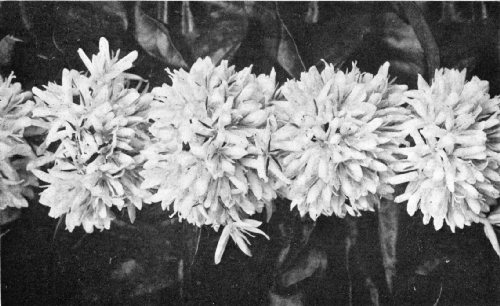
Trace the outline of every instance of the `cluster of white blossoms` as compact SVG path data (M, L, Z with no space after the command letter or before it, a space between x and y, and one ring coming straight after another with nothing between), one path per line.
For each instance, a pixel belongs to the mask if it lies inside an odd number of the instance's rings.
M500 142L499 97L491 98L488 92L488 82L480 80L475 76L467 83L465 71L442 69L436 71L433 81L430 86L419 76L418 89L405 92L406 100L412 113L409 121L404 124L403 131L411 137L412 145L398 150L402 157L395 168L400 174L392 178L393 183L409 182L405 192L396 197L396 202L408 201L407 208L411 216L420 208L426 225L432 217L436 230L441 228L445 221L454 232L455 227L461 228L474 222L486 223L485 218L499 196L500 178L499 168L500 158Z
M35 181L28 176L23 174L27 162L34 157L32 149L24 138L24 130L33 124L30 116L34 103L31 99L31 92L23 92L20 83L13 83L14 76L12 73L9 77L5 78L0 77L0 210L10 207L27 207L28 203L23 195L27 191L26 186L36 184L36 179Z
M29 182L19 176L13 163L33 156L23 137L25 128L33 124L46 130L45 141L36 149L38 158L30 162L28 169L46 184L39 203L50 207L50 217L65 217L67 230L82 225L87 232L108 228L116 210L126 208L132 221L143 203L159 203L179 218L197 226L224 227L215 254L215 262L219 264L230 237L245 254L250 255L248 235L266 235L252 216L265 210L268 221L273 211L273 201L279 196L291 199L291 207L315 220L321 215L358 216L363 211L374 211L382 198L393 199L395 184L407 184L405 192L395 197L396 202L407 202L408 213L412 215L420 208L427 224L433 217L435 229L440 229L446 221L452 230L475 222L484 224L486 234L500 256L500 247L492 226L500 224L500 208L491 209L500 195L500 97L489 98L488 83L475 77L466 83L465 71L438 70L430 87L420 76L417 90L407 90L407 86L394 84L388 77L389 63L382 65L377 74L362 73L354 64L351 71L343 72L326 63L322 73L314 67L301 74L300 80L289 80L279 89L276 83L274 70L268 75L252 75L251 66L238 71L225 61L215 66L209 58L197 60L189 70L169 71L171 83L140 92L141 77L125 73L137 57L136 51L119 60L119 52L112 57L107 41L101 37L98 54L89 59L82 50L77 50L89 73L63 69L61 85L50 83L43 90L33 88L36 104L29 100L30 94L22 92L19 84L12 84L12 76L0 82L0 209L10 206L22 207L28 205L20 193Z
M47 183L46 188L41 194L40 203L50 207L49 216L56 218L65 216L66 227L70 232L77 226L83 225L86 232L93 232L94 228L108 230L114 215L111 208L115 207L119 210L126 207L131 221L135 219L135 210L140 208L152 194L139 188L142 182L139 172L142 168L140 152L149 141L147 130L147 116L153 97L150 93L140 93L137 88L130 88L131 80L142 80L137 76L124 73L138 56L136 50L119 60L119 51L115 56L110 55L108 42L102 37L99 44L99 53L90 60L80 48L78 52L90 74L86 74L73 70L63 69L61 85L50 83L42 90L34 88L36 104L33 113L33 117L43 119L47 132L46 138L37 151L39 158L30 165L32 172L41 180Z
M325 68L321 73L314 67L302 74L300 80L290 80L283 85L281 92L284 97L284 101L273 101L275 115L277 119L278 130L272 135L271 150L279 152L279 160L284 169L285 175L291 180L291 184L282 190L284 196L292 200L292 208L296 206L302 215L308 214L314 220L321 215L344 217L346 213L359 216L360 211L373 210L379 202L381 197L390 198L394 190L387 180L393 175L392 165L395 160L393 153L403 142L400 131L400 126L408 117L409 112L401 106L404 102L403 94L408 87L392 84L388 78L389 63L385 63L375 75L363 73L354 65L351 71L344 73L325 63Z
M238 72L225 61L216 67L208 57L195 62L189 72L182 70L170 72L172 84L152 89L155 99L149 116L154 122L150 128L153 143L142 152L145 159L142 188L154 189L153 202L161 202L163 209L170 208L180 218L198 226L210 225L217 230L220 226L224 227L215 256L216 263L220 261L230 236L245 254L251 254L247 246L249 242L244 234L256 233L265 235L258 227L261 223L248 217L265 209L269 218L272 211L272 202L277 196L276 190L288 182L269 149L274 120L267 106L274 97L276 89L275 74L257 76L251 73L251 66Z

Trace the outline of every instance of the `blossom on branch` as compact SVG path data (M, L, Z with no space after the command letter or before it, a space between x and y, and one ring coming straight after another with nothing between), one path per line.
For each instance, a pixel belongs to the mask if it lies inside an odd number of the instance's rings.
M153 98L151 94L139 92L136 88L130 88L132 80L142 80L138 77L123 72L131 67L138 53L134 51L118 62L117 55L111 58L107 41L102 37L99 44L99 53L93 56L92 63L80 49L79 54L90 72L90 76L77 71L64 69L62 73L61 85L50 83L42 90L34 87L33 91L37 103L33 112L33 117L43 119L47 128L47 134L45 140L37 150L40 158L31 164L32 171L41 180L48 184L40 196L40 203L51 208L49 215L54 218L65 216L67 230L72 231L76 226L83 225L86 232L92 232L94 228L101 229L108 229L114 216L112 206L120 210L126 206L131 221L134 222L136 209L141 209L144 201L150 197L150 193L139 188L143 178L138 174L142 163L139 153L149 141L147 130L147 113ZM49 166L48 172L42 171L41 166Z
M0 77L0 210L10 207L27 207L28 203L24 197L27 191L26 186L31 185L36 185L35 181L27 175L23 173L26 163L34 157L33 151L24 138L24 132L27 127L31 126L33 121L29 117L35 103L31 99L31 93L27 92L23 92L20 83L13 83L14 76L12 72L9 77L5 78Z
M487 223L486 215L499 196L500 178L499 170L500 144L499 97L490 98L488 91L488 83L475 77L467 83L465 70L438 69L430 86L419 76L417 89L406 92L406 100L412 112L411 119L403 125L403 130L412 140L412 145L398 150L402 157L395 168L400 174L392 178L393 184L408 182L405 192L396 198L396 202L407 202L408 213L412 215L420 208L426 225L432 217L435 230L441 229L445 221L454 232L456 226L461 228L474 222Z
M389 63L384 64L376 75L362 73L354 64L351 71L345 73L336 69L330 64L325 63L325 69L320 73L314 66L301 75L300 80L288 80L281 89L284 99L273 103L279 129L272 135L271 150L278 151L285 175L293 181L281 192L292 201L292 208L297 207L301 215L308 214L314 220L323 214L329 216L334 214L343 218L347 212L351 215L359 215L360 211L373 210L382 197L391 197L393 189L387 180L393 175L392 164L395 160L392 153L404 141L400 134L400 125L407 119L408 111L401 106L406 86L392 84L388 78Z
M169 71L172 84L152 89L156 98L149 115L154 122L150 128L153 143L142 152L146 160L142 174L145 178L141 187L154 189L152 202L161 202L163 209L171 209L178 217L198 226L211 225L216 231L221 226L225 226L216 254L215 263L220 262L228 237L232 237L242 251L249 255L245 233L265 234L257 228L261 223L247 218L266 209L268 218L272 212L272 200L278 197L275 190L288 182L269 150L269 146L274 119L270 115L270 109L266 107L274 97L276 87L274 70L268 75L255 76L249 67L237 72L224 61L216 67L208 57L195 62L189 72L183 70Z

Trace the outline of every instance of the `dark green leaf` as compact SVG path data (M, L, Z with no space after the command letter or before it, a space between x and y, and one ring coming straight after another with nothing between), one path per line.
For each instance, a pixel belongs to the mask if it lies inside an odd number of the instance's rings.
M390 293L393 289L393 279L396 274L397 250L397 242L399 226L399 211L400 207L392 201L385 199L381 199L380 206L378 210L378 215L379 233L382 257L386 280Z
M300 257L298 257L294 265L281 274L279 278L279 282L280 286L287 287L296 284L301 281L312 276L314 274L322 274L326 270L327 264L327 259L326 254L324 251L313 248L311 248L302 253Z
M183 4L182 29L182 33L189 47L194 60L199 57L209 56L216 65L223 59L230 60L236 53L247 34L248 20L245 8L245 3L232 3L232 7L218 6L213 4L203 3L206 14L198 19L194 18L188 5Z
M102 17L118 20L124 32L128 29L129 23L126 9L122 3L118 1L110 1L102 2L98 1L96 2L91 2L91 5L96 9L103 12L107 16Z
M427 79L430 80L434 73L435 69L440 68L440 58L439 49L431 30L425 19L425 18L418 4L414 2L404 2L400 2L402 9L410 24L413 28L424 51L426 61L427 75Z
M15 43L23 41L11 35L7 35L0 40L0 66L6 66L10 64L11 64L14 48Z
M136 3L134 10L135 24L135 37L141 47L149 54L165 63L174 67L178 67L187 68L187 64L183 57L174 45L168 30L163 24L152 18L144 13L141 8L140 3Z
M311 48L312 58L317 65L320 65L320 60L324 60L335 65L340 65L349 59L360 47L366 35L372 31L372 27L371 14L366 12L361 12L354 14L339 14L339 16L319 25L311 29L312 35L310 43L313 48Z
M285 71L291 76L296 78L300 77L300 73L306 70L306 68L300 55L296 44L289 30L281 17L280 17L278 9L278 4L272 5L269 3L255 3L253 6L247 6L248 14L259 22L264 34L262 38L265 53L282 66Z
M306 70L306 68L299 54L297 47L293 38L284 23L282 23L281 30L281 38L278 49L277 61L290 75L296 78L300 78L300 73Z

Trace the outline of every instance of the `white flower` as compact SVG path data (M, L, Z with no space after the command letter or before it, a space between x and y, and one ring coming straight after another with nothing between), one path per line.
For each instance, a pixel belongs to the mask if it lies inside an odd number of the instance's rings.
M114 216L110 208L102 197L93 195L93 191L99 187L97 183L98 175L87 174L81 174L76 171L68 171L62 162L56 162L56 166L46 172L34 169L32 170L37 177L49 184L46 190L41 193L40 199L40 203L50 207L49 216L54 218L58 218L65 215L66 227L69 231L73 231L76 226L83 225L85 232L92 233L95 227L99 229L110 229L110 223ZM106 181L99 182L104 185Z
M143 155L146 160L142 174L145 178L142 188L151 188L155 190L152 201L162 203L163 210L170 207L180 218L198 226L210 225L217 229L221 226L226 226L224 237L230 235L245 253L250 254L242 241L244 231L264 234L256 228L260 223L247 217L260 212L266 207L268 218L272 212L272 201L277 196L275 190L287 182L278 165L268 150L273 120L266 105L273 99L276 85L274 71L268 76L251 74L251 67L237 72L224 61L215 67L209 58L197 60L188 73L183 70L171 72L172 84L153 89L156 101L150 112L150 118L155 120L150 129L153 136L153 145L144 150ZM216 254L216 262L220 261L224 248ZM247 227L242 228L240 220L246 220ZM224 247L227 241L218 245Z
M0 210L10 207L26 207L29 205L23 195L27 192L26 186L31 185L35 185L33 179L23 173L23 167L28 161L34 157L31 147L27 144L24 138L24 129L32 125L32 121L29 117L34 104L31 100L31 93L22 91L20 83L12 83L14 76L12 73L8 78L4 79L0 76Z
M489 96L487 82L474 78L468 83L465 79L465 71L442 69L436 71L431 87L419 76L418 89L406 92L408 103L412 112L412 119L405 123L403 129L411 138L413 143L410 147L400 149L401 159L395 169L402 173L392 178L393 183L409 182L404 193L396 198L396 202L408 201L407 208L411 216L419 209L423 212L425 225L433 218L436 230L440 229L445 221L454 232L455 227L461 228L474 222L481 222L495 199L499 197L498 153L500 148L497 135L500 135L498 113L500 100Z
M54 163L48 172L33 170L34 175L48 183L47 189L41 194L40 203L51 207L49 215L56 218L65 215L67 229L72 231L75 226L83 225L86 232L92 232L94 227L101 229L108 228L113 215L111 207L121 209L126 206L130 219L134 221L136 208L141 210L143 202L152 195L139 187L143 180L139 173L142 168L139 153L149 141L147 133L147 115L153 96L128 87L130 78L123 76L123 70L131 67L131 55L117 62L117 57L110 59L107 41L101 37L99 54L93 57L93 69L85 62L91 73L90 77L73 70L63 69L61 85L50 83L43 91L37 88L33 89L37 103L32 117L45 119L48 132L44 142L38 149L38 154L44 155L31 164L31 168L36 168L48 163Z
M216 264L220 263L221 259L226 247L230 235L233 240L244 253L249 256L252 256L247 244L251 244L247 238L244 234L249 235L253 237L252 233L254 233L262 235L269 239L269 237L262 231L257 227L261 225L261 222L255 220L247 219L245 220L240 220L227 224L224 228L222 232L216 249L215 258L215 262Z
M133 51L118 61L120 50L117 51L115 55L111 55L109 51L109 44L107 40L102 37L99 42L99 53L96 55L92 55L92 60L90 60L82 49L78 49L78 53L90 73L90 79L93 81L107 83L110 81L119 77L138 79L137 76L125 73L123 72L133 67L133 62L137 59L138 53L137 51Z
M355 64L350 72L346 73L337 70L331 65L325 63L326 67L321 73L314 67L301 74L300 80L290 80L280 88L285 100L273 102L279 128L272 136L271 150L280 151L280 160L284 168L284 174L293 181L283 192L292 202L292 208L297 206L301 215L309 214L314 221L321 214L343 216L347 213L357 215L364 210L372 210L379 202L381 196L390 197L393 191L387 180L392 174L393 152L403 140L399 132L399 125L406 120L408 112L402 106L405 86L393 85L388 79L388 63L384 64L376 75L361 73Z

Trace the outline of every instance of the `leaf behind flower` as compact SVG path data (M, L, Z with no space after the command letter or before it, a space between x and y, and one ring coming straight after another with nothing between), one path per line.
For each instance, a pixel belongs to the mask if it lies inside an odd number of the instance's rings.
M169 31L163 24L151 17L145 14L141 8L139 1L134 7L135 29L135 36L140 46L149 54L165 63L174 67L178 67L187 68L187 64L183 57L173 44Z

